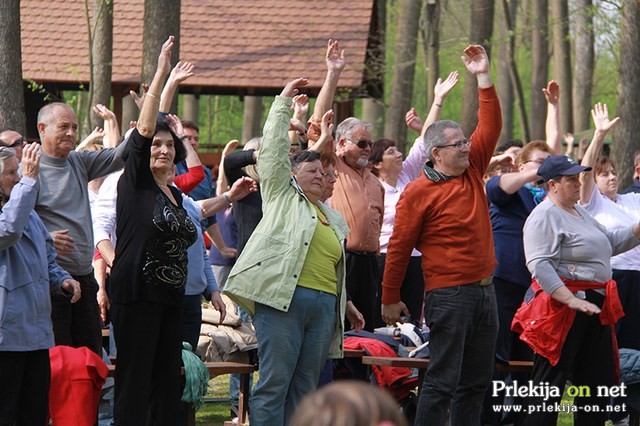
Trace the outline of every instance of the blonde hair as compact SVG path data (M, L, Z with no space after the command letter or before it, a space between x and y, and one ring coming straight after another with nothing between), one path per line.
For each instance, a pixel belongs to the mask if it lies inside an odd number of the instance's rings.
M386 391L364 382L354 381L340 381L329 384L314 392L307 395L298 406L290 422L290 426L376 426L383 422L397 426L407 426L407 421L396 402Z

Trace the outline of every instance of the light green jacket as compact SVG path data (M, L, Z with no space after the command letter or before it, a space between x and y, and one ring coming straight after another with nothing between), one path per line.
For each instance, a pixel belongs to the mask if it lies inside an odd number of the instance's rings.
M234 266L225 285L224 293L252 316L255 311L255 302L283 311L288 311L318 220L315 208L291 176L289 156L290 144L289 135L291 98L277 96L271 107L263 132L263 141L258 160L263 217L251 236ZM349 230L341 214L319 202L318 205L327 217L342 246L342 256L336 268L338 303L335 330L329 353L329 357L340 358L343 354L343 322L346 304L344 240Z

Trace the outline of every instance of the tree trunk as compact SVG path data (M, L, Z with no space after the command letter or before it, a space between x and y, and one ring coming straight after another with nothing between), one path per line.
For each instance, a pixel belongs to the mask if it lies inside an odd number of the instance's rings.
M575 53L574 68L573 91L573 114L574 128L576 132L588 129L590 126L590 110L592 103L592 96L594 65L594 51L593 8L592 0L576 0L575 29Z
M624 187L631 184L633 169L634 154L635 150L640 149L640 141L637 137L640 133L640 121L637 117L640 106L640 52L640 7L637 0L624 0L623 4L620 37L620 57L617 114L620 118L620 122L613 128L613 137L614 141L612 152L619 176L620 187Z
M410 107L412 99L417 43L418 25L421 4L421 0L404 0L399 6L396 46L395 47L396 57L393 69L393 74L390 91L390 100L386 114L385 129L384 133L385 137L396 141L398 150L404 152L407 130L404 118L407 111Z
M256 96L244 96L244 118L242 136L243 144L255 137L263 135L261 126L264 109L262 103L262 97ZM224 144L228 141L219 141L220 143Z
M503 19L503 22L511 22L509 25L498 25L497 27L499 32L498 36L501 41L499 52L498 77L498 93L500 100L502 112L502 122L503 124L499 144L501 145L513 139L514 111L514 91L513 84L510 77L511 72L510 67L510 56L512 36L515 29L516 23L517 0L506 0L503 4L502 13L504 18L504 14L508 13L509 21Z
M0 78L0 115L1 127L6 127L14 130L24 135L26 130L26 123L24 93L22 74L20 10L20 0L2 0L0 4L0 40Z
M440 11L441 9L440 0L427 0L423 12L423 18L420 25L420 31L422 35L423 47L423 57L426 73L426 96L427 100L426 105L428 111L433 101L434 95L434 88L440 73L439 60L439 39Z
M548 78L549 55L548 36L548 0L533 0L531 3L532 34L531 32L532 42L532 63L531 82L530 137L535 140L545 140L545 126L547 106L546 99L541 89L547 86Z
M381 138L384 131L384 104L378 100L371 97L367 97L362 100L362 120L366 122L371 123L373 127L372 132L372 136L373 140Z
M93 105L100 104L110 107L111 93L112 67L113 35L113 4L114 0L95 0L93 18L93 30L91 40L92 70L92 74L91 78L93 85L89 87L90 92L88 108L89 108L91 120L90 128L100 127L104 127L103 121L92 109Z
M171 60L172 68L179 60L180 32L180 22L181 0L145 0L144 22L143 33L143 52L141 82L147 84L151 83L157 67L157 60L162 46L171 34L175 37ZM177 112L177 96L172 103L171 112Z
M551 0L551 11L553 34L553 61L554 77L558 82L562 91L559 102L560 116L560 130L562 134L573 130L572 86L570 49L568 7L567 0Z
M471 9L470 44L479 44L483 45L489 57L491 52L491 40L493 27L494 7L494 0L473 0ZM477 125L478 99L477 86L477 82L473 75L467 72L465 80L464 93L464 99L462 111L461 126L466 135L470 135Z
M199 96L192 94L183 94L182 97L182 119L191 121L199 125Z

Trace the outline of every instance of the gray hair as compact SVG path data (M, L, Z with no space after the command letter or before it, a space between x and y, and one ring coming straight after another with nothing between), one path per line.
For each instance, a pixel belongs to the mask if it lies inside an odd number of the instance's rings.
M16 155L16 153L15 149L7 147L0 147L0 175L4 170L5 160L12 157Z
M446 137L444 133L445 129L460 129L460 125L452 120L440 120L430 125L427 129L424 136L424 145L428 161L433 161L432 148L442 145L446 143Z
M372 129L372 124L363 121L357 118L353 117L349 117L341 122L336 129L335 141L339 142L342 138L349 139L356 130L356 129L361 128L370 133L371 133Z
M45 105L39 111L37 119L37 123L41 123L50 124L56 108L60 107L68 109L73 111L73 108L67 104L62 102L56 102Z

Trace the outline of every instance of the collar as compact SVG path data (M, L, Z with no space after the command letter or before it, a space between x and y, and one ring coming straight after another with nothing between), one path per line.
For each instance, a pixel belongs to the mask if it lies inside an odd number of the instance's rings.
M433 168L433 164L430 160L425 165L423 170L426 178L427 178L434 182L445 181L452 180L458 176L453 176L447 175Z

